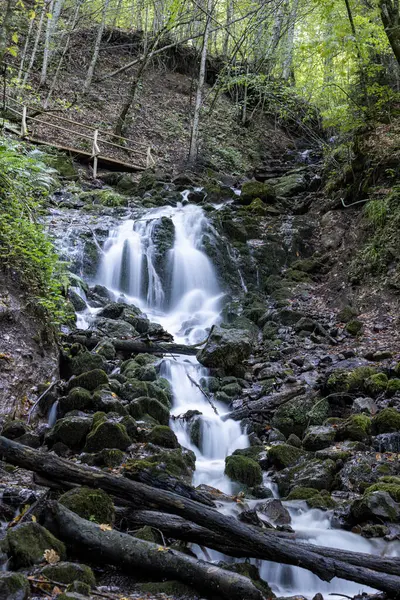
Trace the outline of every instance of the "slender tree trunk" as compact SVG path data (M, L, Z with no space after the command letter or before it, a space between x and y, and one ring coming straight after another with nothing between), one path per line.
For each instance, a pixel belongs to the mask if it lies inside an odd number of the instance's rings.
M287 2L281 1L277 9L277 10L273 25L271 38L265 53L265 61L266 71L270 73L274 60L274 56L279 44L282 34L282 30Z
M28 79L33 66L35 60L40 39L43 26L44 19L47 9L46 5L44 5L41 12L35 39L34 46L32 50L28 67L26 70L23 80L23 85L26 85Z
M395 0L380 0L380 9L381 17L388 40L398 63L400 66L400 23L399 2Z
M231 24L233 16L233 0L227 0L226 23L226 28L224 42L223 50L223 54L225 57L228 56L229 46L230 32Z
M29 24L29 26L27 34L23 51L21 58L19 71L18 74L18 81L21 81L24 66L28 48L36 16L35 14L35 17L31 18Z
M105 0L103 7L102 16L101 22L98 28L97 35L93 52L92 59L89 66L84 84L83 93L86 94L90 87L93 79L94 73L95 68L98 60L100 50L101 42L104 30L107 13L110 2L110 0Z
M2 22L0 26L0 67L3 65L4 57L7 51L8 40L11 28L11 22L12 16L16 6L16 0L7 0L4 12L4 16Z
M282 76L284 80L288 81L293 79L293 59L294 41L295 29L299 4L299 0L293 0L291 9L289 17L289 23L287 35L287 39L285 57L283 65L283 72Z
M49 7L46 30L45 39L45 43L43 55L42 69L40 81L40 86L46 82L47 76L47 71L49 59L50 45L51 41L52 25L52 17L54 6L54 0L51 0Z
M211 21L212 5L212 0L208 0L207 5L207 12L204 32L200 66L198 82L196 96L194 113L190 147L189 152L189 161L194 162L197 156L200 118L200 114L203 98L203 93L206 71L207 47Z

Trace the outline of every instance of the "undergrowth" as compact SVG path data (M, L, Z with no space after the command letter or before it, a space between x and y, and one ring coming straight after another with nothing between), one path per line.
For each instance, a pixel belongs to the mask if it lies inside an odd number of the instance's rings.
M50 190L55 183L55 171L29 154L24 145L14 143L4 137L0 137L0 258L1 270L20 285L32 307L46 312L51 323L58 324L67 317L67 305L63 296L63 286L67 285L68 279L64 266L59 260L52 244L39 220L43 207L43 203Z

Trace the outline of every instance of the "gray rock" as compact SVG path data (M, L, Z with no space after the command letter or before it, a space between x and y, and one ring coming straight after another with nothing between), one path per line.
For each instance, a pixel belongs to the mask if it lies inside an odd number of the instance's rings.
M276 526L290 524L291 520L290 514L279 499L269 499L264 502L255 506L256 510L264 516L265 516L270 523Z
M207 367L220 368L229 370L240 364L249 357L252 347L252 340L249 331L237 329L227 329L217 326L213 330L204 348L198 352L197 357L200 363Z
M305 449L313 452L329 447L333 442L335 438L335 428L328 426L312 426L307 429L305 433L303 441L303 445Z
M352 407L352 412L357 414L364 413L372 415L376 414L378 408L375 402L371 398L365 397L359 397L354 400Z
M351 508L352 515L359 523L367 520L371 520L380 522L384 521L399 522L400 518L400 504L394 501L388 492L382 491L377 491L370 493L366 493L363 498L354 502Z
M30 586L27 577L21 573L5 572L0 572L0 598L3 600L28 600L30 593Z

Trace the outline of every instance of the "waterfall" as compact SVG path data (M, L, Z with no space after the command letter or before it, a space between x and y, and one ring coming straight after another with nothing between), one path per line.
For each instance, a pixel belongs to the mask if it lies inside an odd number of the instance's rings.
M128 301L136 304L147 313L150 319L159 323L182 343L192 344L204 340L210 327L218 321L222 297L213 264L202 249L202 239L209 225L202 209L195 205L178 203L177 207L165 207L150 210L138 220L126 220L116 229L112 231L105 245L97 281L117 294L124 293ZM232 483L224 474L225 458L239 448L246 448L249 444L247 435L243 434L240 423L232 420L222 421L221 416L227 412L227 407L217 402L217 416L199 385L200 379L208 375L208 371L193 358L176 355L175 359L164 359L161 366L161 374L171 382L174 399L171 423L181 445L194 451L196 455L196 470L193 483L197 485L204 482L226 493L232 492ZM172 247L164 251L163 263L168 269L167 274L156 267L158 250L155 239L164 217L172 221L174 234ZM191 410L200 411L201 444L199 448L191 442L188 422L177 417Z

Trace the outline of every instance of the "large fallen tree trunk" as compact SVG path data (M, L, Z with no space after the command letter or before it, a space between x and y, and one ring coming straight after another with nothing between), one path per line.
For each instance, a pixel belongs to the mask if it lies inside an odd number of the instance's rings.
M227 600L263 600L265 597L247 577L225 570L205 561L196 559L180 552L115 531L103 531L99 525L83 519L57 502L48 502L43 513L44 519L43 524L68 546L76 554L86 556L90 553L90 560L95 563L113 564L135 576L135 572L141 575L145 572L150 573L154 580L177 579L210 596L216 595Z
M334 576L370 586L400 598L400 577L349 564L341 560L341 550L337 550L336 559L319 555L317 546L297 544L291 540L279 538L268 532L258 532L237 520L226 516L213 509L187 498L181 497L171 492L156 489L147 485L132 481L120 476L114 476L107 473L74 463L56 456L30 448L0 436L0 454L4 460L56 480L68 481L91 487L100 488L111 494L131 502L137 506L146 506L175 514L214 531L224 536L233 544L241 545L245 544L251 554L259 556L265 560L299 566L311 571L324 580L330 581Z
M151 342L145 342L135 339L127 340L116 338L111 338L109 340L117 351L127 354L135 353L176 354L188 355L195 356L200 348L193 346L189 346L182 344L169 343ZM85 346L89 349L93 349L101 342L102 338L93 336L77 335L68 336L68 341L72 343L78 343Z
M147 525L160 531L167 537L175 538L183 541L190 542L213 549L233 557L240 557L265 558L262 554L255 554L254 549L250 549L245 545L233 544L223 536L211 530L188 521L179 516L153 511L140 510L134 511L127 509L123 509L122 514L127 528L141 527ZM400 559L376 556L344 550L340 550L340 559L357 567L363 567L385 573L400 576ZM297 545L310 548L306 541L307 532L292 533L274 530L273 533L276 537L291 540ZM314 549L319 555L330 558L337 558L339 550L326 547L319 546Z

